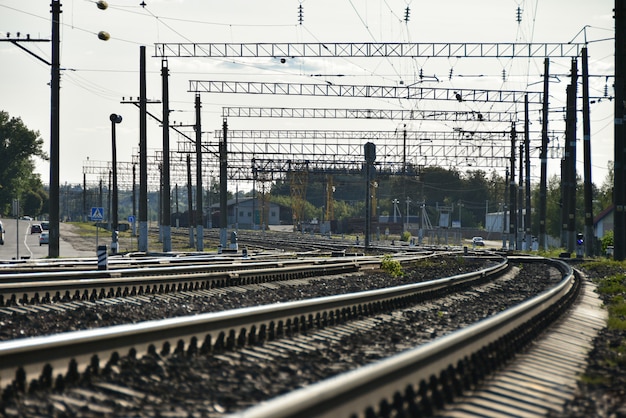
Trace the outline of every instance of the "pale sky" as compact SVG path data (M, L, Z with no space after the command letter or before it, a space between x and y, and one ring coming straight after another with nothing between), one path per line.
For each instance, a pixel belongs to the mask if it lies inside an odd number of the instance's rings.
M85 161L111 161L110 113L122 114L124 120L117 128L118 161L129 161L139 142L139 110L132 104L121 104L122 98L139 96L139 46L146 45L148 74L148 99L161 100L160 58L153 58L154 43L195 42L199 43L240 42L545 42L556 43L589 41L591 96L604 98L591 106L593 182L600 186L606 175L607 162L613 159L613 103L604 97L605 85L609 96L613 96L614 52L613 1L605 0L475 0L414 1L410 0L228 0L145 0L146 6L141 8L139 0L110 0L108 10L99 10L91 0L63 0L62 5L61 52L62 70L60 168L61 183L80 184ZM384 85L412 84L419 81L419 71L432 78L427 87L528 91L540 93L544 59L395 58L391 59L312 58L287 60L284 64L277 59L169 58L170 78L171 121L186 124L194 123L194 93L188 92L189 80L215 80ZM49 153L50 101L50 67L8 42L0 42L0 109L22 119L29 129L39 131ZM358 108L437 109L443 105L434 101L410 104L382 99L338 99L202 94L203 132L222 129L222 106L272 106ZM15 36L51 39L50 0L0 0L0 37ZM400 121L385 121L369 127L362 121L326 121L315 119L238 119L230 122L231 129L364 129L395 130ZM565 92L570 66L570 58L555 58L551 60L550 109L561 110L565 105ZM161 148L162 136L158 122L148 119L148 155ZM410 128L450 131L458 125L448 122L436 124L413 122ZM50 43L23 43L29 49L50 62ZM563 113L557 111L550 116L550 130L564 131ZM578 113L578 171L582 176L582 116ZM490 110L489 104L458 103L458 110ZM49 183L49 165L40 161L36 165L44 183ZM538 111L531 113L532 130L540 131ZM559 173L559 159L549 160L550 174ZM539 181L539 160L533 160L533 181ZM110 32L111 39L105 42L98 39L98 31ZM161 117L161 105L149 105L148 110ZM298 22L298 6L303 5L303 23ZM408 23L404 21L405 8L411 9ZM177 136L172 134L172 149L176 149ZM92 175L87 181L94 184L97 179ZM521 22L516 19L519 6Z

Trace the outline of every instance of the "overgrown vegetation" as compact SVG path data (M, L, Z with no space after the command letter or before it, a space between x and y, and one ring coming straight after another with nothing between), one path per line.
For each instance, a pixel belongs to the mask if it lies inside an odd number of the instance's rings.
M382 259L381 264L381 269L392 276L395 277L403 276L404 272L400 262L396 260L389 254L385 254Z

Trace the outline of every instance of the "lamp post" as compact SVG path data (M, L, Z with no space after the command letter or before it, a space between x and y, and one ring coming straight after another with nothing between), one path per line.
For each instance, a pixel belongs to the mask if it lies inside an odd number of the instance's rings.
M398 207L399 201L398 199L394 199L392 200L394 216L393 217L393 222L396 223L396 216L398 212Z
M116 140L116 129L115 125L121 123L122 119L122 115L110 114L112 138L112 172L113 176L112 185L112 224L111 228L112 232L111 254L117 254L118 250L118 198L117 175Z

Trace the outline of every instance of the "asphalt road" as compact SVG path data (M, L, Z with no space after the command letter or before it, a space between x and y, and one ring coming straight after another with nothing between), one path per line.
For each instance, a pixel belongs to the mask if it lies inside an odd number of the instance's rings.
M42 259L48 257L48 244L39 245L39 233L35 233L31 234L31 225L39 222L35 221L19 220L3 218L1 220L5 231L5 241L4 245L0 245L0 261L5 260L28 259ZM93 251L77 250L63 237L63 225L61 225L60 238L60 246L59 251L61 257L97 257L95 247Z

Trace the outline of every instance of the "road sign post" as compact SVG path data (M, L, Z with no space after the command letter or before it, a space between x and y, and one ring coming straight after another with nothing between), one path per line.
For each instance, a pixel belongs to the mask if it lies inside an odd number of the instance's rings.
M96 246L98 249L99 239L99 222L103 221L104 217L104 208L102 207L92 207L91 210L91 220L96 222Z
M16 260L19 260L19 199L13 199L12 204L12 210L14 217L15 215L16 223Z

